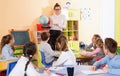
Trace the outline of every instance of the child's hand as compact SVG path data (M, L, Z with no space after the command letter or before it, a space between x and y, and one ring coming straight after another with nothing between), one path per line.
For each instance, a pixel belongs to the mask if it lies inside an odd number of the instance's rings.
M54 61L52 65L52 67L55 67L56 61Z
M92 70L94 71L98 69L97 68L96 66L92 66L91 69Z
M103 70L106 72L108 72L108 68L109 69L107 65L104 67L103 66Z
M80 55L86 56L86 52L84 51L79 53L81 54Z

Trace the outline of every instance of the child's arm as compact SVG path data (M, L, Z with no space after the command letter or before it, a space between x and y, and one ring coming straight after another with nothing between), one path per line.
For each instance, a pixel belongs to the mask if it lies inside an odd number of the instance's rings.
M108 73L118 75L120 75L120 69L109 69L108 67Z
M108 55L106 56L100 60L94 63L93 66L96 66L98 69L102 64L106 64L107 62L108 57L109 59Z
M2 53L5 59L10 60L17 60L18 58L12 56L9 52L9 50L5 49L4 48Z
M91 52L87 52L86 55L86 56L90 57L96 54L102 50L100 48L96 48L95 50Z
M66 58L66 54L62 52L60 56L56 62L55 62L53 66L57 66L62 65L67 61Z
M55 56L60 54L61 53L57 51L53 51L50 45L49 45L45 47L45 50L50 53L48 54L51 56Z
M93 47L93 43L89 44L86 48L86 50L91 51L93 50L91 48Z

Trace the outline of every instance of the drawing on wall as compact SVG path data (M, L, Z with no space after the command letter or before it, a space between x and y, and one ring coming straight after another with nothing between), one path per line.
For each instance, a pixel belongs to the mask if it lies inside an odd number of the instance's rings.
M81 20L85 20L84 21L88 20L92 20L93 18L93 10L90 8L82 8L80 9L81 13Z

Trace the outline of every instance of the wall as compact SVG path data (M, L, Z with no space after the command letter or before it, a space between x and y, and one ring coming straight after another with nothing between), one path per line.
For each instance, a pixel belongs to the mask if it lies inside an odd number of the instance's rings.
M0 41L2 36L7 34L9 33L8 30L10 29L21 30L25 30L29 28L30 30L31 37L32 41L36 41L35 40L36 31L35 33L36 28L36 24L39 23L38 20L38 19L41 14L46 14L44 15L50 16L52 14L52 10L53 6L56 2L60 3L61 5L65 3L66 2L61 2L61 0L41 0L43 1L39 0L0 0L0 10L1 8L0 15L0 27L3 27L1 28L0 29Z
M116 0L116 29L115 33L116 31L116 36L115 37L117 41L119 46L120 46L120 0Z
M96 33L101 34L101 29L100 29L102 24L101 23L101 18L100 20L101 12L101 7L102 1L100 0L61 0L63 1L59 0L0 0L0 9L2 9L0 15L0 27L3 27L1 28L0 29L0 40L3 35L7 34L9 29L21 30L28 29L29 27L31 36L32 41L33 41L37 40L35 38L36 32L35 34L36 27L35 27L38 22L38 19L41 14L46 14L44 15L50 16L52 14L52 10L53 6L56 2L60 3L63 7L64 6L66 1L70 1L71 3L71 9L76 9L80 10L80 8L84 8L84 7L88 8L88 7L92 8L93 12L93 18L92 20L84 21L80 21L79 24L80 25L79 30L80 30L79 37L80 35L79 39L80 41L84 41L86 43L90 43L92 35Z
M115 39L115 0L100 0L102 1L101 8L100 20L101 18L100 22L101 20L100 25L101 23L100 30L101 32L100 33L103 39L107 38L105 37L110 37L114 39ZM109 2L109 3L108 4L108 2Z

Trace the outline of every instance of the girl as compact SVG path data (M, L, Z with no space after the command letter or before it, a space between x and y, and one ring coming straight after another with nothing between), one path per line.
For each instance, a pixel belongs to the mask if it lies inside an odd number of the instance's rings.
M4 35L1 41L1 45L2 55L2 59L9 60L13 59L11 60L17 60L17 58L13 56L13 50L14 50L12 46L13 46L14 42L14 39L12 35L10 34L9 34L5 36Z
M32 58L36 52L36 47L35 43L29 42L25 44L23 48L23 52L24 56L23 56L19 59L17 63L9 75L10 76L46 76L48 75L43 75L39 74L33 66L34 65L30 62Z
M55 43L57 38L61 33L64 28L66 28L66 19L64 15L61 15L61 7L57 2L54 6L54 16L53 14L50 18L50 27L51 25L50 32L50 38L49 43L51 46L54 51L55 49Z
M95 43L96 49L91 52L84 52L80 54L88 57L93 57L93 59L87 64L92 65L96 60L96 59L104 57L103 47L103 43L102 39L98 38L100 39L97 39ZM94 55L95 55L95 56L94 57Z
M62 35L60 35L57 39L57 45L59 49L60 52L61 50L61 53L57 61L53 63L53 66L57 66L68 65L76 65L76 59L74 55L74 54L70 48L69 50L67 43L68 45L66 37Z
M95 48L96 50L96 46L95 43L97 39L101 38L100 35L96 34L94 34L92 38L92 43L87 46L86 49L88 51L93 51ZM93 48L94 49L92 49L92 48Z

